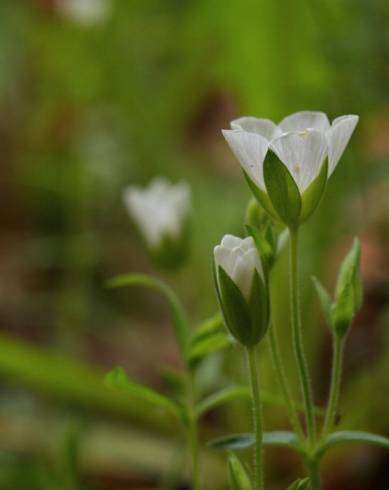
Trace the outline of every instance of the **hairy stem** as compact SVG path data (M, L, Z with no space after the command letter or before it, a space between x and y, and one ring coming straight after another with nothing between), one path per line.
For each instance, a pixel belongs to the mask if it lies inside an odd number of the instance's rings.
M333 351L332 370L330 391L329 396L326 415L323 428L322 438L326 437L332 429L334 425L338 406L340 391L342 373L343 357L345 340L334 334L333 341Z
M254 463L255 477L254 490L263 490L264 486L263 456L262 415L262 409L261 405L259 381L256 356L255 347L247 348L247 353L252 394L253 419L254 431L256 438L254 452Z
M272 358L276 373L277 378L287 407L289 418L293 428L300 440L304 440L304 433L290 391L290 389L280 351L277 335L274 324L271 324L269 328L269 339Z
M191 455L192 467L192 476L193 490L201 490L200 464L199 461L199 448L198 425L197 418L195 414L195 394L193 373L188 372L188 398L189 414L188 437L189 450Z
M306 460L306 465L308 470L308 474L310 479L310 486L311 490L320 490L320 480L319 463L316 459Z
M290 229L290 290L292 327L293 343L299 374L304 403L307 428L308 440L309 446L312 448L315 442L316 432L311 384L307 362L304 347L300 311L299 283L298 270L298 229Z

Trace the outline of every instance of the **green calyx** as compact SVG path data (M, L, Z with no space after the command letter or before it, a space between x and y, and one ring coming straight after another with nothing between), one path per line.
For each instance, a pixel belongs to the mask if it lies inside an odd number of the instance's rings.
M164 234L159 243L158 246L148 247L149 254L156 266L162 269L174 271L183 266L189 254L190 238L190 224L188 219L182 226L182 227L178 236L172 236L168 233Z
M253 347L263 338L267 330L269 323L269 301L267 288L263 280L255 269L253 273L252 284L250 294L248 300L244 297L240 289L220 265L216 273L216 287L219 301L226 325L230 333L238 342L247 347Z
M245 178L252 192L265 211L274 219L281 222L290 228L297 228L309 218L317 207L324 193L328 177L328 164L326 160L321 168L319 175L315 179L303 193L301 193L295 181L287 168L275 154L270 149L267 153L263 166L263 174L266 187L266 191L259 188L244 171Z
M363 299L363 294L361 277L360 272L360 257L361 251L359 239L355 238L350 250L344 259L339 270L335 294L335 299L333 300L325 288L316 278L313 278L315 287L326 319L335 335L341 338L345 337L350 327L355 316L361 307Z

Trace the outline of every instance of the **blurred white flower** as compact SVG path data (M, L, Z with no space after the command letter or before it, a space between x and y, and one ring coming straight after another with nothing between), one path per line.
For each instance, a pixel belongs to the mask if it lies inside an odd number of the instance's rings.
M242 117L231 122L231 130L222 130L223 134L233 152L248 176L262 191L266 191L263 173L263 164L267 153L270 148L288 169L299 189L300 193L304 192L320 173L324 160L328 155L328 177L332 174L342 155L357 124L359 117L355 115L349 115L338 117L330 124L327 115L321 112L304 111L295 113L285 118L277 125L270 120L252 117Z
M221 267L237 286L247 301L249 301L255 271L257 271L260 277L264 279L263 274L263 270L258 252L254 241L252 237L248 237L242 239L232 235L225 235L220 244L214 248L214 254L216 270L218 276L218 268Z
M93 24L101 22L107 18L111 10L112 4L112 0L56 0L56 2L58 9L64 16L81 24Z
M152 181L148 187L143 188L132 186L125 189L124 194L124 201L128 211L134 220L151 249L156 249L161 246L166 239L170 241L180 240L183 229L187 220L190 207L190 190L187 184L182 182L175 185L170 183L165 178L157 178Z

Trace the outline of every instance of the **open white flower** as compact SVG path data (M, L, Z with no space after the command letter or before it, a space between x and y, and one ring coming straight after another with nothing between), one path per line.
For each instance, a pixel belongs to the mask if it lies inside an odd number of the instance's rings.
M258 343L266 333L268 327L269 319L268 293L260 257L252 236L242 239L232 235L225 235L220 244L214 248L215 275L218 297L226 324L231 334L243 345L252 346Z
M325 160L328 155L328 177L333 173L343 153L359 119L357 115L350 115L338 117L330 124L327 116L321 112L302 111L288 116L277 125L268 119L249 117L242 117L231 122L231 130L222 130L223 134L231 149L239 161L246 174L256 187L265 193L267 192L264 175L264 162L269 150L273 152L287 169L295 182L301 195L305 192L320 174Z
M123 195L125 204L130 214L134 220L151 249L157 249L163 244L164 240L174 241L179 240L190 208L190 190L187 184L182 182L175 185L170 183L165 178L157 178L152 181L148 187L143 188L132 186L126 188Z
M253 238L249 237L242 239L232 235L225 235L220 244L214 248L214 255L216 268L222 267L227 274L238 287L244 296L248 301L250 294L255 270L263 279L263 271L260 258Z

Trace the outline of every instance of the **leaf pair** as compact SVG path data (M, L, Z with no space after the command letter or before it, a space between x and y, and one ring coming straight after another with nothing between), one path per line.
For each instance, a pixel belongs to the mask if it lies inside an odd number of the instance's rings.
M347 333L356 314L359 310L362 304L363 297L360 270L360 257L361 251L359 239L355 238L350 250L344 259L339 270L334 301L329 294L317 278L312 278L325 316L327 322L333 331L339 338L343 338Z
M328 435L316 450L314 456L316 459L320 460L328 450L339 444L346 443L355 444L355 443L376 445L389 450L389 438L371 433L362 431L339 431ZM208 446L216 449L239 450L251 447L255 444L255 433L242 433L229 435L209 442ZM304 454L304 450L301 446L295 433L287 431L276 431L274 432L264 432L263 437L263 444L269 446L283 446Z

